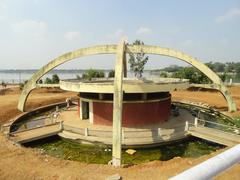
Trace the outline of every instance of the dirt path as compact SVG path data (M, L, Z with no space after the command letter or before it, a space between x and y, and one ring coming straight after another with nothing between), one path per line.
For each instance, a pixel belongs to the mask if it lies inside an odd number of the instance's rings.
M155 161L130 167L126 168L116 168L106 165L89 164L59 159L43 154L38 150L24 147L19 147L10 142L2 135L0 135L0 152L1 156L0 163L0 179L54 179L52 180L59 179L104 179L109 176L118 173L125 179L166 179L182 171L219 153L223 150L194 159L190 158L183 158L177 157L168 161ZM5 93L5 95L0 95L0 123L10 121L8 120L20 113L16 108L19 95L19 90L13 89ZM60 101L74 94L70 93L55 91L44 90L38 90L33 92L27 105L28 109L34 108L43 105ZM196 92L180 91L173 94L174 98L189 98L190 94L196 95L192 99L197 101L200 100L200 96L205 98L204 99L207 103L224 107L224 99L212 92ZM240 179L240 166L239 164L220 175L217 179ZM238 103L238 107L240 104L240 88L233 88L231 90L235 99Z

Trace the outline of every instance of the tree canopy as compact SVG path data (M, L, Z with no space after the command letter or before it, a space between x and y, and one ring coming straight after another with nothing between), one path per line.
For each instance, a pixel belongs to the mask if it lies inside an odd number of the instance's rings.
M135 53L129 53L129 61L128 61L130 65L130 70L134 72L135 77L141 78L142 76L142 72L143 74L144 67L148 60L148 56L145 56L145 53L141 52L142 53L133 54ZM137 40L132 44L135 45L144 45L143 41Z
M86 71L85 71L82 76L82 79L89 80L91 80L93 78L101 78L105 77L105 76L104 72L100 70L90 69Z

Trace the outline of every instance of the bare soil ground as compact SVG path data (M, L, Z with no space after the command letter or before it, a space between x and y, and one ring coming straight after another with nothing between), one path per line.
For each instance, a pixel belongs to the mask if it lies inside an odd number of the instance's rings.
M21 147L15 145L9 141L1 134L0 137L0 152L1 156L0 163L0 179L65 179L104 179L107 177L117 173L125 179L166 179L177 174L182 171L207 159L225 150L224 149L198 158L183 158L177 157L168 161L155 161L125 168L116 168L106 165L89 164L65 160L52 157L42 153L36 149ZM20 92L17 87L0 93L0 123L5 123L20 113L17 109L17 104ZM41 89L39 90L35 90L30 96L27 106L28 109L35 108L47 104L62 101L67 97L74 95L74 93L64 92L57 90ZM173 93L173 99L186 99L194 101L202 101L222 109L226 109L226 105L224 100L221 95L215 92L189 91L178 91ZM239 164L218 176L217 179L240 179L240 166ZM235 101L237 102L239 109L240 107L240 87L232 87L230 89ZM240 112L233 114L236 115L240 115Z

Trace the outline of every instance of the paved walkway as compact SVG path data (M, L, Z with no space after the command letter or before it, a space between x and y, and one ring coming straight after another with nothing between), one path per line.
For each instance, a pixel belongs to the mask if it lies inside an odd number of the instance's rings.
M220 144L228 146L233 146L239 144L240 144L240 135L235 134L222 131L217 129L205 127L190 127L188 132L193 136L204 139L210 141Z
M54 124L45 126L32 129L28 130L26 130L14 133L10 133L10 137L9 138L15 142L20 143L20 144L29 142L40 139L48 137L55 135L57 135L61 130L59 122Z
M172 141L179 140L184 138L188 135L186 131L184 131L185 127L185 122L188 121L193 124L194 118L189 111L180 108L180 116L176 117L171 116L167 122L149 125L147 126L137 126L133 128L125 127L122 128L123 132L123 136L122 140L123 146L130 146L139 147L143 146L146 147L147 145L151 146L154 144L156 145L160 143L166 143ZM84 141L93 142L97 142L112 145L112 126L108 126L92 124L87 120L81 120L78 116L76 106L68 111L61 112L59 119L63 121L63 127L64 131L58 134L62 137L69 139L75 140L80 142Z

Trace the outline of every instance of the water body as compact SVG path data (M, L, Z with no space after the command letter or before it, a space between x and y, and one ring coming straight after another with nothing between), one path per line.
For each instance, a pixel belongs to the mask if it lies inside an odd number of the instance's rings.
M167 145L163 145L158 147L137 149L135 154L131 155L122 150L122 160L123 164L136 164L149 162L155 160L159 160L164 161L169 160L175 157L189 157L196 158L206 154L209 154L219 149L223 148L223 146L205 141L197 138L188 138L190 139L179 142L177 142ZM50 155L56 157L69 160L78 161L87 163L106 164L112 159L112 149L104 145L90 145L74 143L70 141L61 139L58 136L50 138L41 140L26 144L24 146L41 149L42 153L45 153Z
M158 147L150 148L143 148L137 149L135 155L130 155L123 150L122 151L123 164L136 164L143 163L155 160L159 160L164 161L169 160L175 157L189 157L196 158L206 154L209 154L215 151L224 147L224 146L196 138L190 136L190 138L180 141L165 145L162 145ZM57 136L46 139L44 139L29 143L25 144L25 146L35 148L41 149L41 152L48 154L52 156L64 159L89 163L106 164L111 160L112 156L111 147L104 145L90 145L75 143L69 140L62 139ZM219 114L215 115L209 111L203 111L201 116L212 122L223 122L227 124L231 122L226 119ZM193 116L198 114L199 110L191 108L188 110L192 112ZM24 123L28 123L35 120L32 118L27 120L28 121Z
M0 70L0 83L2 82L16 84L23 82L26 80L29 80L32 76L37 70ZM48 77L51 78L53 74L57 74L58 75L60 79L75 79L77 75L82 76L85 70L54 70L50 72L42 77L43 81L44 80ZM146 77L159 77L159 73L156 74L156 73L149 71L144 71L143 76ZM103 70L105 74L105 77L107 77L110 70ZM128 72L128 77L132 77L134 76L132 72Z

